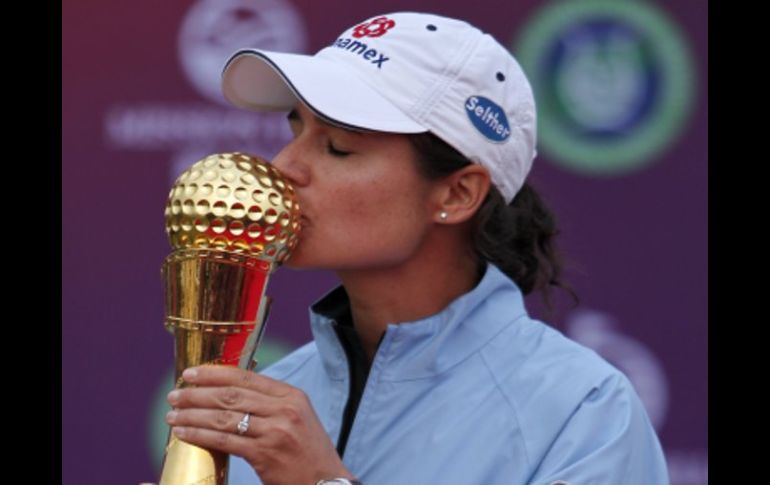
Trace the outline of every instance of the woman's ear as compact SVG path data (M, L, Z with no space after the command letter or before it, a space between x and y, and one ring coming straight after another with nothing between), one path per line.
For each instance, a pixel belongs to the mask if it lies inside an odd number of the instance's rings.
M487 196L490 186L490 177L487 169L477 164L470 164L450 174L440 181L437 194L437 209L435 217L437 222L454 224L466 221L473 217Z

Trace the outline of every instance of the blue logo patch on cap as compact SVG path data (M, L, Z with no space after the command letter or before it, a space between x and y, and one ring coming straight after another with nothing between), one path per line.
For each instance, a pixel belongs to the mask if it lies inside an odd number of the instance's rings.
M466 101L465 105L466 112L470 120L477 130L484 136L494 142L504 142L510 135L510 126L503 109L498 105L486 97L478 96L471 96Z

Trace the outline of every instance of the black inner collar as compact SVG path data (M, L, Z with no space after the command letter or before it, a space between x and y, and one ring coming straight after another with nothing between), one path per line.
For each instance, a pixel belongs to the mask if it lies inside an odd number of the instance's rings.
M347 356L350 378L349 396L344 410L340 433L337 445L338 456L343 457L347 442L364 389L371 368L354 326L348 296L344 288L340 286L334 290L325 298L314 305L313 311L328 318L334 322L332 326ZM383 341L381 336L378 346Z

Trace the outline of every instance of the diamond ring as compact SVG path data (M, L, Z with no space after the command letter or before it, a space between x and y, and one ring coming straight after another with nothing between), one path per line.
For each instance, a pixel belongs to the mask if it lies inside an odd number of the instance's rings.
M239 422L238 421L237 428L237 432L240 436L244 434L248 431L250 418L250 413L247 412Z

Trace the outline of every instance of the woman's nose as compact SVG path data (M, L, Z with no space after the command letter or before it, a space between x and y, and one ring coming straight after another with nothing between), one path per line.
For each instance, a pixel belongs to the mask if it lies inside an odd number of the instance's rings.
M272 160L272 165L282 173L289 181L293 186L306 186L310 180L310 173L307 165L302 158L302 151L295 140L285 146Z

